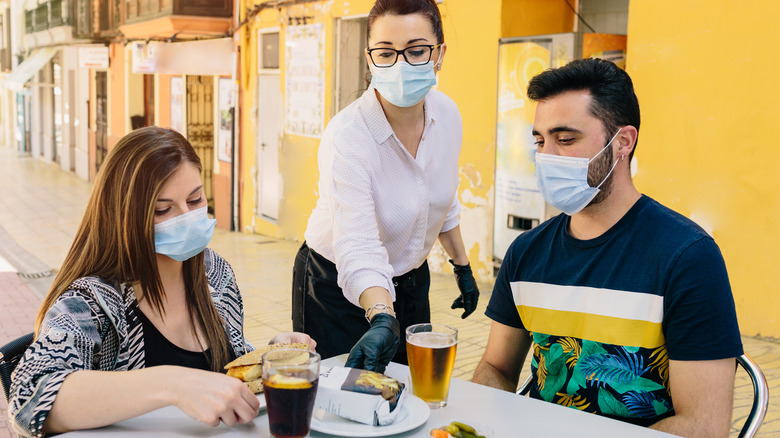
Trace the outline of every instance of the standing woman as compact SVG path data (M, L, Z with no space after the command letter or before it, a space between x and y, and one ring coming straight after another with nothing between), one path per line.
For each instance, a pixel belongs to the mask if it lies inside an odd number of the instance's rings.
M190 143L176 131L154 127L135 130L121 139L108 156L99 173L77 235L36 319L36 338L13 373L9 411L15 431L24 437L104 426L172 404L193 418L210 425L244 423L254 420L260 404L257 398L240 380L218 373L228 361L253 349L243 335L243 305L230 264L207 247L216 223L206 215L206 201L200 176L200 160ZM304 334L283 333L275 341L315 343Z
M293 275L293 328L317 339L317 348L323 358L350 352L346 365L382 372L390 360L407 363L403 330L411 324L430 321L429 289L430 275L426 259L437 237L452 260L460 293L451 307L464 307L463 319L475 310L479 293L468 262L459 226L458 162L462 139L462 121L455 103L439 91L431 91L445 54L441 17L435 0L377 0L368 16L366 60L373 76L367 92L333 118L325 130L319 149L319 200L308 222L304 243L296 256Z

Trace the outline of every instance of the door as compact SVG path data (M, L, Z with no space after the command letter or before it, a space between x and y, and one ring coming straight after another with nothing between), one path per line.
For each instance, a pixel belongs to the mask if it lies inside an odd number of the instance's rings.
M335 79L334 115L356 100L367 88L367 82L369 71L365 56L366 40L367 17L349 19L339 19L337 23L338 42L337 49L337 63Z
M259 104L258 118L257 123L256 156L258 173L257 178L257 202L259 214L266 218L274 220L278 219L280 193L279 150L279 139L281 131L283 109L279 74L263 74L258 76Z
M29 93L19 92L16 95L16 101L17 107L16 112L17 130L18 134L17 138L19 154L30 154L30 141L31 131L30 108L31 107Z
M155 126L155 98L154 75L150 74L146 74L143 76L144 92L144 126Z
M208 211L214 214L214 187L213 180L214 158L214 131L213 76L187 76L187 137L199 156L202 164L201 177L208 206Z
M76 70L68 70L68 86L67 105L66 109L67 119L65 122L65 128L68 132L67 139L67 150L69 166L67 170L75 172L76 168L75 162L76 158L77 131L76 129L78 117L77 110L77 101L76 96L77 92L76 83Z
M108 125L107 109L108 111L107 96L108 91L107 84L107 72L103 71L96 71L96 151L95 160L96 172L99 170L108 152Z

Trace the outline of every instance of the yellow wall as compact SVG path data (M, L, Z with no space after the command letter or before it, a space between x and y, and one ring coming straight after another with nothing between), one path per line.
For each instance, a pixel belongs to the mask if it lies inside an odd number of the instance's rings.
M569 32L573 31L574 21L574 14L564 1L536 0L503 0L502 5L502 15L503 19L501 25L502 37L526 36ZM578 0L568 0L572 6L576 5Z
M448 47L439 77L438 89L453 99L458 106L463 122L463 143L460 156L460 199L463 206L460 217L461 229L471 265L478 279L491 281L493 272L492 254L495 156L497 57L500 34L501 2L453 1L440 5L444 27L445 41ZM450 270L442 249L437 246L432 253L429 262L434 271Z
M460 158L461 168L460 196L464 206L461 218L464 241L475 271L483 281L492 278L492 231L495 127L497 48L500 32L501 2L472 2L450 0L441 5L447 50L438 88L455 100L460 109L464 125L464 141ZM256 94L256 29L280 26L280 47L284 47L286 16L314 16L314 22L324 22L326 38L325 71L325 104L326 122L331 118L331 101L334 66L334 18L367 14L374 0L343 0L283 8L263 11L242 38L244 71L243 84L242 142L241 229L302 241L308 217L316 202L318 173L316 159L319 140L284 133L280 165L284 191L277 225L255 216L255 184L251 177L255 163L255 129L251 114ZM447 265L442 249L436 247L431 258L432 269L438 270ZM281 53L281 86L284 93L284 52ZM484 89L485 93L473 93L474 87Z
M776 85L780 60L776 55L780 32L775 19L780 13L780 4L755 0L736 2L722 0L707 2L682 2L674 0L658 0L651 2L631 1L629 13L627 69L633 78L640 102L643 121L636 154L637 170L635 181L640 190L696 221L713 235L723 254L729 271L742 334L780 337L780 274L778 252L780 245L780 195L776 192L780 184L780 151L773 131L780 117L780 88Z

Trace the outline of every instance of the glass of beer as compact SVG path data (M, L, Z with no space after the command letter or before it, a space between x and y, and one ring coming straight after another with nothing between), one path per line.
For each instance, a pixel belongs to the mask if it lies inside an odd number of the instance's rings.
M446 406L450 382L455 360L457 345L457 329L443 324L423 323L410 326L406 330L407 353L412 381L413 394L423 399L431 408L438 408Z
M266 401L270 431L274 438L299 438L308 436L310 429L310 425L318 384L320 357L317 353L302 349L279 349L267 352L262 356L263 376L263 388Z

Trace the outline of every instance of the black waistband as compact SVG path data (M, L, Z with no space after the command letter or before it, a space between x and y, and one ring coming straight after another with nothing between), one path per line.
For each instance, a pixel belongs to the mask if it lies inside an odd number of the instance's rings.
M417 275L424 270L428 272L428 263L426 259L420 266L398 276L392 277L392 282L395 287L414 287L415 279ZM302 247L309 251L310 257L317 261L320 266L329 270L332 269L332 272L337 273L336 264L309 247L304 240Z

